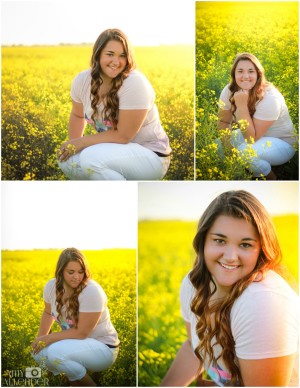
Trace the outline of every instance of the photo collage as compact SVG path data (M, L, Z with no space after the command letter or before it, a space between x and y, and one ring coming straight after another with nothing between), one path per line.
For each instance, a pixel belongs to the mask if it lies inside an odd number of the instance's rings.
M113 2L98 0L1 0L1 96L1 338L2 368L1 387L47 387L92 386L117 387L254 386L267 387L299 386L299 217L299 1L117 0Z

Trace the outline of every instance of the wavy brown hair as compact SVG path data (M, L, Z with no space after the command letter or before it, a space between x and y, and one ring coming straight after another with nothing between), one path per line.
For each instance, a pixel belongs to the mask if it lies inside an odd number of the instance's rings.
M93 110L92 119L94 122L98 114L97 106L98 106L100 99L99 89L100 89L103 82L101 75L100 56L107 43L112 40L120 42L123 46L127 61L125 68L119 75L112 80L112 87L105 97L104 108L101 119L109 121L112 123L114 129L117 129L119 105L118 91L122 85L124 80L135 67L135 62L132 49L129 41L125 34L118 29L107 29L100 34L94 45L91 60L91 106Z
M264 88L270 84L265 77L265 72L263 67L257 57L250 53L245 52L237 55L232 66L230 73L231 77L231 81L229 85L229 89L231 92L229 100L231 104L231 111L233 115L234 119L236 119L235 115L236 107L234 97L234 93L240 89L236 82L235 76L235 72L238 64L241 60L248 60L252 62L255 68L257 75L257 79L256 83L253 88L249 90L248 105L249 113L252 118L256 110L256 103L261 100L262 100L264 92Z
M78 296L86 286L87 282L90 277L90 273L86 259L82 252L75 248L68 248L61 252L58 260L55 273L56 281L56 306L58 315L57 319L59 320L62 315L62 308L64 304L66 307L66 316L72 319L76 328L78 323L79 309L79 305ZM63 300L65 292L64 285L64 279L63 274L64 270L67 264L72 261L78 262L81 266L84 272L84 276L82 281L74 291L72 295L68 297Z
M197 256L192 270L189 277L195 289L195 294L191 304L191 309L198 319L196 327L196 331L199 338L199 344L195 350L196 355L200 361L207 356L210 363L221 358L232 376L231 385L242 384L242 377L236 360L234 339L231 331L230 312L235 301L243 292L251 282L262 280L268 269L279 270L280 263L282 254L275 228L270 217L263 206L253 195L245 190L224 192L212 201L200 219L196 235L193 241L193 245ZM230 292L223 298L212 302L212 297L216 291L216 285L206 265L204 255L204 247L207 232L220 215L224 215L245 220L254 226L260 238L261 250L254 270L249 274L232 285ZM220 345L222 350L220 355L216 360L213 352L212 341ZM213 315L215 323L211 324Z

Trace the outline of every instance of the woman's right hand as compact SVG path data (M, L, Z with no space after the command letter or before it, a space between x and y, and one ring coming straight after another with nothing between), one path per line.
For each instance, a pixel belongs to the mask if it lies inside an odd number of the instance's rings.
M43 348L47 346L45 339L46 338L38 337L37 337L31 345L33 355L34 354L38 354ZM45 337L47 336L42 336Z
M242 90L242 89L234 93L234 100L237 107L237 108L241 106L248 106L249 91L247 90Z

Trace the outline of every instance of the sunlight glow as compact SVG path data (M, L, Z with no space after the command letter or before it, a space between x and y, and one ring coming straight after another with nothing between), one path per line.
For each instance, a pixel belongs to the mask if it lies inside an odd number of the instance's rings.
M190 0L182 0L178 1L166 0L162 1L156 0L149 2L134 0L101 1L97 0L73 1L68 0L56 1L6 1L1 1L2 9L2 45L20 44L27 45L54 45L62 43L67 44L93 43L101 32L107 28L118 28L124 31L134 46L141 46L169 44L194 44L194 2Z

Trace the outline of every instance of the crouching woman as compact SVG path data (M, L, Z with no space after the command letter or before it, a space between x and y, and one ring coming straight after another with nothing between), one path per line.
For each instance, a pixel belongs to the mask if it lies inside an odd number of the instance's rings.
M61 253L56 267L55 278L48 281L44 289L44 299L45 307L43 312L37 337L31 346L34 359L42 366L46 368L55 375L65 374L72 386L97 386L93 380L86 371L95 372L102 371L112 366L117 357L120 342L116 331L110 320L106 294L100 285L90 278L90 274L86 260L83 254L75 248L68 248ZM49 332L55 320L63 330L59 332Z

